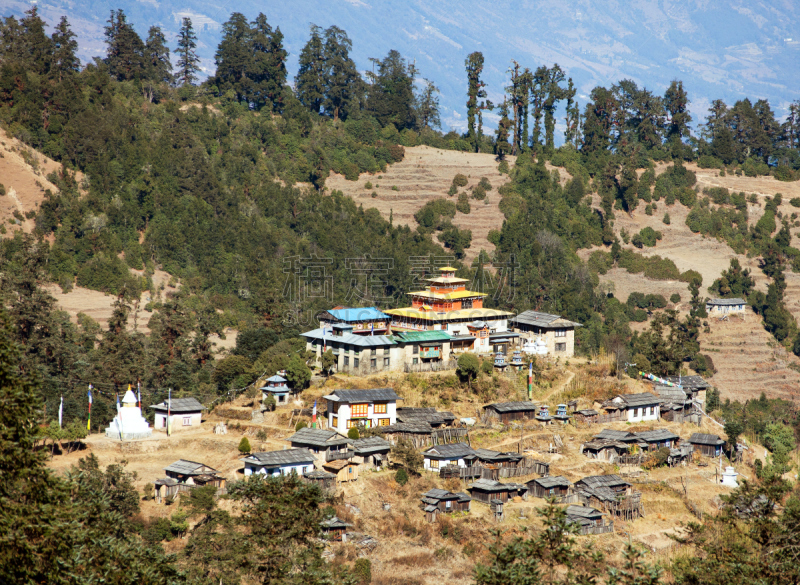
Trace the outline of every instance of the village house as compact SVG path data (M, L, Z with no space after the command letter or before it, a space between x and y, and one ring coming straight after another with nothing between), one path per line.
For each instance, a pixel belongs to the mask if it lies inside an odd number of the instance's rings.
M430 522L435 521L437 514L442 513L469 512L471 499L466 493L454 493L446 490L434 488L422 495L421 502L421 506L426 515L426 519Z
M710 317L725 317L731 315L739 315L744 316L746 310L747 304L745 300L741 298L733 298L727 299L716 298L710 299L706 302L706 311Z
M593 409L581 409L573 412L573 420L577 423L592 424L596 423L599 415L598 411Z
M321 462L342 459L349 459L355 454L350 447L353 441L332 430L328 430L307 428L303 428L287 439L293 448L305 448L315 455L316 460Z
M403 440L408 440L415 448L420 449L432 444L432 437L434 429L428 422L400 422L380 429L381 434L392 446Z
M580 323L573 322L556 315L527 310L513 318L509 322L513 330L521 335L524 341L523 350L529 353L535 353L528 350L525 346L531 346L538 340L543 340L547 348L547 355L558 357L574 357L574 332L577 327L582 327Z
M261 474L269 476L277 476L288 475L293 472L300 476L314 469L315 456L306 448L294 448L276 451L253 453L241 459L244 463L244 475L249 476L255 474Z
M272 396L275 401L276 405L283 405L288 404L290 392L290 390L287 384L287 379L278 374L276 374L268 378L260 389L262 393L262 403L268 396Z
M342 434L346 434L350 428L360 426L367 428L388 426L396 423L396 402L401 399L390 387L364 390L336 390L332 393L323 397L327 400L327 415L329 428L334 429Z
M338 307L321 312L317 317L321 327L327 327L331 329L334 325L343 324L352 326L354 335L387 335L391 333L390 328L391 317L375 307L364 307L354 308Z
M621 441L610 439L600 439L596 438L581 445L581 454L593 459L615 462L621 457L629 453L630 444Z
M609 414L616 415L620 421L637 422L654 421L659 419L661 399L649 392L637 394L619 395L603 403L602 408Z
M421 407L397 407L396 412L397 422L402 423L427 422L433 428L452 426L455 421L455 416L450 411L438 411L434 408L430 407L425 408Z
M568 523L576 524L580 527L579 534L598 534L608 532L613 532L613 522L607 525L603 518L603 513L595 508L576 505L569 505L566 510L566 519Z
M647 450L657 450L661 448L667 448L671 449L675 447L680 440L679 436L664 428L634 433L639 442L647 444Z
M317 470L309 471L303 474L303 479L308 483L316 485L324 492L330 494L336 490L336 485L337 475L318 468Z
M388 441L379 436L372 436L358 439L353 442L354 455L352 461L366 467L379 469L388 462L388 457L391 447Z
M155 481L155 496L158 503L167 498L173 498L181 492L185 492L196 487L202 487L208 485L216 486L218 493L225 490L226 479L218 474L217 470L205 464L181 459L163 469L167 477Z
M611 440L616 441L630 445L638 442L636 434L629 431L621 431L610 429L603 429L593 437L596 440Z
M692 444L701 455L708 457L719 457L722 452L722 448L726 442L717 435L700 433L693 433L687 442Z
M322 468L329 473L335 474L337 483L356 481L359 475L359 464L349 459L337 459L339 460L328 461L322 464Z
M574 488L584 505L593 507L612 514L621 516L625 519L633 519L643 515L641 503L641 493L633 491L632 486L617 475L590 476L575 482Z
M468 491L472 499L486 503L490 503L491 500L499 500L504 503L519 495L526 499L528 490L527 485L515 483L502 483L498 481L481 478L477 480L469 486Z
M534 479L527 482L528 494L538 498L563 498L570 494L572 485L564 476L547 476Z
M484 413L483 417L486 422L500 422L507 425L510 421L525 419L533 420L538 412L538 407L536 403L529 401L519 401L515 402L510 402L494 403L483 407Z
M692 422L699 425L701 415L695 412L694 404L690 396L682 388L677 386L655 385L654 391L662 401L660 408L660 415L662 419L672 422Z
M424 365L431 365L440 364L453 358L451 344L451 335L445 331L398 331L394 336L404 368L410 371L414 371Z
M442 267L438 277L427 279L428 285L425 290L408 292L412 303L410 307L385 310L392 318L391 327L394 332L405 330L416 331L444 331L460 337L469 335L468 324L476 320L485 321L489 334L508 331L508 320L514 313L493 309L483 308L483 299L487 293L466 290L467 279L455 277L456 267ZM484 351L483 347L473 347L473 351Z
M696 375L690 376L666 376L664 379L680 387L687 394L687 399L695 402L699 402L701 406L705 404L707 391L711 388L710 384L700 376Z
M498 468L503 467L525 467L525 457L523 454L508 452L499 452L483 448L475 450L475 455L478 462L485 467L489 466Z
M347 528L353 525L340 520L336 515L320 522L320 531L323 539L338 542L345 542Z
M449 465L454 465L460 467L467 467L467 462L476 460L476 453L468 444L464 443L451 444L437 445L429 448L423 452L424 461L423 466L425 470L437 472L442 468Z
M391 335L363 335L353 333L353 325L339 323L329 328L320 328L300 334L306 341L306 350L315 353L317 363L321 365L321 355L330 349L335 359L334 371L365 374L386 371L402 371L404 362L403 356L405 352Z
M191 397L187 398L176 398L171 400L171 405L166 401L159 404L152 405L149 407L155 411L154 418L154 429L167 431L168 422L171 422L171 431L174 432L194 427L200 427L202 419L202 412L207 409L196 398Z

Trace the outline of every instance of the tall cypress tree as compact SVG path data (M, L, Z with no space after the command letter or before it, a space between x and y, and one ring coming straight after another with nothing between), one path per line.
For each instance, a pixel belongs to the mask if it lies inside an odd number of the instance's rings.
M178 36L178 47L176 51L178 55L176 81L181 85L193 85L197 78L197 74L199 70L199 59L195 51L197 38L193 29L191 18L183 17Z
M467 106L468 126L467 139L472 145L473 151L479 152L480 128L480 112L481 104L478 99L486 97L485 84L481 79L481 75L484 64L484 58L482 52L474 52L469 55L465 61L465 65L467 73L468 87L468 97Z
M51 65L53 49L53 42L45 33L45 24L38 14L38 9L35 5L26 12L20 23L23 29L23 41L24 61L27 69L42 74L47 74Z
M144 43L129 23L122 9L116 11L112 11L105 30L105 34L107 46L107 56L105 61L109 68L110 75L120 81L139 79L145 74L146 68L145 47Z
M377 74L368 71L367 75L371 82L369 89L368 108L383 127L391 123L399 130L415 127L413 83L417 73L415 67L404 60L398 51L391 50L383 60L373 60L378 66Z
M297 99L307 108L315 114L320 114L325 95L325 54L320 27L312 23L310 38L302 50L299 57L299 69L295 79L295 91Z
M416 117L419 130L425 128L432 129L441 127L439 103L439 99L437 95L440 91L430 80L425 79L425 85L421 92L416 99Z
M358 72L355 64L348 54L353 46L345 31L334 25L325 30L325 53L326 71L325 98L323 103L326 114L332 116L334 121L347 118L350 113L358 109L363 95L363 82Z
M215 61L217 67L214 82L221 94L233 89L237 101L242 101L247 93L247 83L246 72L251 68L252 54L250 48L250 41L251 29L244 15L235 11L224 24L222 29L223 37L215 54Z
M72 30L66 17L62 16L51 37L53 46L53 55L52 59L51 72L59 81L69 74L79 71L80 66L80 62L76 55L78 45L75 34Z
M506 155L511 151L511 146L509 143L509 129L512 125L511 121L508 117L509 111L508 104L508 100L505 98L500 107L500 113L501 117L496 134L496 149L497 159L501 161L504 160Z
M169 50L166 44L166 39L159 26L152 26L148 32L148 36L145 46L145 57L147 70L146 77L151 80L157 82L172 83L173 79L172 70L172 66L170 61Z
M666 139L668 143L676 140L680 141L683 137L690 136L689 124L692 119L688 111L689 100L686 92L683 87L682 81L673 80L664 95L664 105L669 118L666 134Z
M269 105L275 110L281 111L287 74L285 65L287 54L283 47L283 36L279 28L273 30L263 13L259 13L251 27L249 46L251 57L246 72L248 78L247 95L249 101L259 108Z

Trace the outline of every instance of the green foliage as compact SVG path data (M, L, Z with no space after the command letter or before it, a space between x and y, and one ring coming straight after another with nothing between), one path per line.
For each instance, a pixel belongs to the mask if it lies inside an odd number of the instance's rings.
M298 431L304 428L307 428L307 424L306 422L301 420L302 421L298 421L295 426L295 431Z
M679 303L681 301L681 297L679 293L673 293L670 297L670 303L671 301L674 305L675 304Z
M262 400L262 406L265 410L270 411L275 411L277 404L276 400L273 395L269 394Z
M286 367L286 378L290 387L294 392L298 392L308 386L311 378L311 371L302 357L298 354L293 354Z
M404 467L400 467L395 473L395 479L399 485L404 486L409 481L409 477L407 472Z
M706 412L712 412L718 409L721 404L720 399L720 395L719 390L715 388L712 388L707 391L706 402Z
M424 461L423 456L408 439L399 439L392 448L390 454L393 460L400 464L407 471L416 473L423 465Z
M655 246L658 240L662 239L663 235L660 231L657 231L648 226L644 228L637 234L631 240L634 246L641 248L644 246L653 247Z
M468 353L463 353L458 357L456 373L463 381L467 381L471 386L471 381L476 378L479 371L480 365L478 358L473 353L467 352Z
M249 454L251 451L251 446L249 441L247 437L242 437L239 443L238 448L239 452L243 454Z
M697 164L699 168L706 169L719 169L723 167L722 161L713 156L709 155L703 155L698 158Z
M663 223L666 225L670 225L671 223L671 219L669 213L665 213L663 217L662 222Z
M468 178L464 174L458 173L454 176L452 181L452 185L458 188L465 187L468 183Z
M709 291L715 294L721 298L740 298L747 299L754 290L755 282L751 276L750 270L742 268L737 258L732 258L728 269L723 271L720 277L709 286Z
M744 429L743 428L741 423L734 420L726 421L724 426L724 430L727 440L728 444L731 449L734 449L739 437Z
M1 183L0 184L0 196L2 196L6 194L6 190L5 186Z
M354 427L353 427L348 430L347 437L353 440L358 440L360 437L358 428Z
M458 198L456 205L456 210L463 214L468 214L471 212L471 208L468 197L467 197L466 193L461 193Z
M360 585L368 585L372 581L371 566L371 561L367 558L360 558L355 560L353 571L355 577L357 578Z
M333 353L333 349L328 349L321 354L321 367L323 372L329 373L331 369L337 362L337 357Z
M457 209L456 204L443 198L439 198L428 202L413 215L420 227L430 230L435 229L441 229L443 222L443 218L454 219Z
M464 250L471 246L472 235L471 230L462 230L449 224L438 236L438 240L443 243L446 248L451 249L456 257L460 259L464 257Z
M494 370L493 359L485 359L481 361L480 368L480 372L488 376L492 376Z
M486 177L482 177L479 182L478 185L484 192L488 192L492 190L492 186L488 179Z
M239 355L231 355L218 362L213 374L213 379L220 391L228 390L233 386L233 382L243 375L254 377L252 373L252 363L246 357Z

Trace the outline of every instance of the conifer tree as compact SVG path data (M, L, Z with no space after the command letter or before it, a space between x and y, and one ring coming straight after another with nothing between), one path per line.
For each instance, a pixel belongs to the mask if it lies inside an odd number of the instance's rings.
M441 127L439 103L439 99L437 95L440 91L430 80L424 79L425 85L416 99L416 118L419 129L432 129Z
M326 114L332 116L333 120L344 119L352 112L358 110L363 92L363 83L355 65L349 55L352 45L351 41L345 31L334 25L325 30L325 51L326 73L325 98L323 104Z
M283 96L287 74L285 65L287 54L283 47L283 36L279 28L273 30L263 13L259 14L251 24L249 43L249 48L251 56L246 72L248 79L247 92L247 101L259 108L269 105L276 111L282 110Z
M481 109L482 104L479 100L486 97L485 84L481 79L481 75L484 64L484 58L482 52L474 52L469 55L465 61L465 65L467 73L468 87L468 99L467 104L468 126L467 139L472 145L474 152L479 152L480 142Z
M176 51L178 55L176 81L181 85L193 85L197 78L197 74L199 70L199 59L196 53L196 36L190 18L184 16L178 35L178 47Z
M31 9L25 12L25 17L21 19L20 23L22 27L22 48L26 69L42 74L48 74L52 62L53 42L45 33L45 23L38 14L38 8L35 4Z
M572 145L577 151L580 147L581 125L581 117L579 105L574 99L576 89L570 77L568 84L566 99L567 98L565 123L566 127L565 132L565 143Z
M120 10L112 11L106 27L104 28L107 47L107 56L105 61L108 66L110 75L120 81L139 79L145 74L146 67L145 46L140 37L128 23L124 11Z
M382 126L392 124L399 130L415 127L413 82L417 72L413 64L407 63L397 51L391 50L383 60L371 59L378 67L378 73L367 72L367 76L371 83L369 87L367 106Z
M172 83L173 79L172 70L172 66L170 61L169 50L166 44L166 39L159 26L152 26L148 32L148 37L145 44L145 56L147 71L146 77L155 82L162 83Z
M692 120L691 116L688 112L689 99L681 81L673 80L664 95L664 104L668 117L668 124L666 134L666 138L667 142L679 141L690 135L689 125Z
M53 52L51 72L59 81L69 74L79 71L80 67L80 62L76 55L78 45L75 34L72 30L66 17L63 15L51 36L53 47Z
M222 26L222 39L215 54L216 71L214 82L221 94L225 94L229 90L233 90L237 101L244 100L248 90L247 85L246 72L250 69L251 63L250 39L251 29L244 15L235 11Z
M302 50L299 57L299 69L295 79L295 93L298 100L313 113L320 114L324 100L326 80L325 78L326 64L325 54L320 27L312 23L310 38Z
M501 116L496 133L496 149L497 159L501 161L505 159L505 156L511 151L511 146L509 143L509 129L512 125L511 121L508 117L509 111L508 104L508 100L504 99L503 103L500 106L500 116Z

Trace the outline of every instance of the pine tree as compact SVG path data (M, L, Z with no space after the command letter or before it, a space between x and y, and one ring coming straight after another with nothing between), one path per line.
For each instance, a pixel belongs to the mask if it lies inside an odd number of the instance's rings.
M690 135L689 125L692 120L691 116L688 112L689 99L681 81L673 80L664 95L664 104L668 117L668 124L666 134L666 138L667 142L679 141Z
M222 26L222 39L215 54L215 62L217 67L214 80L220 94L224 94L231 89L234 93L237 101L243 101L249 90L246 72L252 68L252 56L250 44L251 29L244 15L235 11Z
M383 60L370 59L379 68L377 73L367 72L367 76L370 82L367 104L368 108L383 127L392 124L399 130L413 128L415 124L414 99L413 86L417 71L413 64L407 63L397 51L391 50Z
M247 101L254 104L257 109L269 105L276 111L281 111L287 74L285 65L287 53L283 48L283 36L279 28L272 29L263 13L259 13L256 19L251 24L249 46L251 57L246 73L249 82L247 88Z
M170 61L169 50L166 44L166 39L159 26L152 26L148 32L148 37L145 44L145 58L147 70L146 77L151 80L160 83L172 83L173 79L172 70L172 66Z
M324 47L321 34L321 28L312 23L310 38L302 50L299 57L299 69L295 79L295 93L298 100L313 113L320 114L325 97L325 74L326 68Z
M20 22L23 30L22 37L23 44L22 49L26 69L42 74L48 74L52 62L53 42L45 33L45 24L38 14L38 8L35 4L31 9L25 12L25 17Z
M75 34L72 30L66 17L62 16L51 37L53 46L53 52L51 72L60 82L66 76L79 71L80 67L80 62L76 55L78 45Z
M568 86L565 92L565 98L567 101L565 110L565 131L564 135L565 143L570 145L577 150L579 149L580 125L581 116L578 103L573 100L576 93L576 89L571 78L568 81Z
M107 56L105 61L108 66L110 75L120 81L139 79L146 73L145 45L139 36L128 23L123 10L112 11L107 25L104 29L107 47Z
M179 56L177 63L178 70L176 76L176 81L181 85L193 85L196 80L200 61L196 53L196 36L190 18L184 16L178 35L178 48L176 52Z
M363 82L358 72L355 64L349 56L352 44L345 31L334 25L325 30L325 54L326 72L325 97L323 106L327 115L332 116L333 120L346 119L349 114L359 108L361 98L363 94Z
M468 126L467 139L471 144L474 152L478 152L480 147L480 141L481 111L482 103L478 100L486 97L485 84L481 79L481 75L484 64L484 58L482 52L474 52L469 55L465 61L465 65L467 73L468 87L468 99L467 104Z
M566 97L567 89L562 87L561 84L565 79L565 74L558 64L554 64L554 66L548 70L546 81L546 92L547 96L543 103L545 135L545 149L550 153L554 148L555 112L560 101Z
M418 129L432 129L441 127L439 99L437 95L440 91L430 80L424 79L425 85L416 99L416 117Z
M503 103L500 106L500 116L501 116L496 133L496 148L497 160L502 161L511 150L511 146L509 143L509 128L512 127L512 123L508 117L509 111L508 104L508 100L504 99Z

